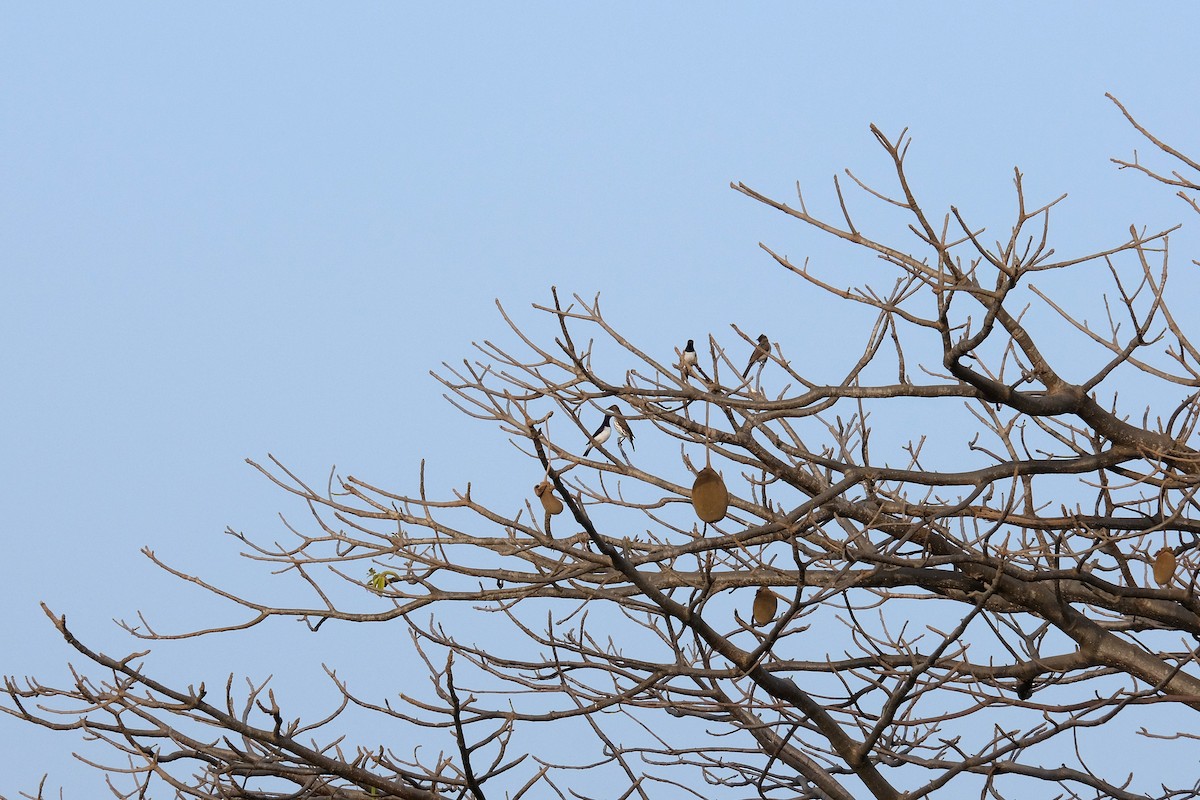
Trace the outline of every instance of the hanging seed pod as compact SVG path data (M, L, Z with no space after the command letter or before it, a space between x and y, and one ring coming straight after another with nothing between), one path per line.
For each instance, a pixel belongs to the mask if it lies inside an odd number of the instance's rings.
M755 625L760 626L768 624L773 621L777 612L779 596L766 586L759 586L753 604L753 621Z
M534 490L547 514L552 515L560 514L564 509L562 501L554 494L553 485L548 481L545 481L535 486Z
M1170 584L1174 575L1177 563L1175 554L1171 548L1167 547L1163 547L1156 555L1153 565L1153 573L1155 581L1161 586L1166 586Z
M716 523L725 517L728 508L729 496L726 487L720 475L708 465L697 474L692 490L691 501L699 519L706 523Z

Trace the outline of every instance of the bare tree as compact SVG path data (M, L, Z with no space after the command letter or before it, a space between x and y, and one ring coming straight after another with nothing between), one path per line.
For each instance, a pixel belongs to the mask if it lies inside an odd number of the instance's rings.
M276 617L304 618L315 633L330 621L389 623L407 631L414 659L431 677L433 696L362 697L328 667L339 702L305 721L264 683L180 688L149 674L138 653L113 658L74 638L63 616L45 612L92 667L65 687L7 678L7 712L27 721L107 741L118 758L102 766L116 795L211 798L674 797L1194 797L1199 785L1167 787L1158 768L1133 772L1095 756L1098 741L1193 740L1200 703L1200 604L1197 600L1200 453L1188 444L1200 416L1200 356L1172 305L1166 277L1171 229L1100 232L1095 253L1057 257L1049 219L1058 201L1031 204L1015 172L1016 215L1008 235L994 242L954 207L937 219L924 210L904 165L910 139L871 128L895 176L888 188L869 186L849 172L832 186L841 214L832 220L737 184L734 189L863 254L876 288L762 248L809 291L870 312L861 350L836 383L815 382L791 359L782 319L775 339L740 330L673 353L645 352L607 322L596 300L552 298L540 310L556 329L541 342L502 310L514 344L478 344L481 356L437 375L463 413L495 425L520 451L503 469L529 473L530 496L502 507L477 501L470 486L449 498L397 493L349 475L318 489L274 459L258 469L311 512L282 545L237 534L250 557L303 580L315 601L287 608L235 594L146 554L165 569L245 609L242 622L183 633L194 637L253 627ZM1116 104L1169 167L1115 161L1173 188L1199 213L1200 165L1152 135ZM887 242L856 224L856 203L885 203L911 231ZM143 640L166 638L143 620L125 627ZM1117 387L1146 399L1144 411L1117 401ZM480 619L501 636L478 644ZM1034 275L1070 292L1034 287Z

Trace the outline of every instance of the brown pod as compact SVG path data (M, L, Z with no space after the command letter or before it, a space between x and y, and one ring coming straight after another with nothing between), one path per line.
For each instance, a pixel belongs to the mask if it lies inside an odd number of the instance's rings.
M700 520L706 523L716 523L725 517L729 502L729 495L721 476L708 465L697 474L692 490L691 499L694 508Z
M547 514L554 515L560 514L564 509L563 502L553 493L553 486L549 481L544 481L534 487L535 494L539 497L543 507Z
M1156 582L1161 586L1166 586L1170 584L1174 575L1176 568L1176 558L1172 549L1168 547L1163 547L1156 555L1153 565L1153 574Z
M753 605L753 624L760 626L768 624L773 621L777 612L779 596L766 586L760 586L756 594Z

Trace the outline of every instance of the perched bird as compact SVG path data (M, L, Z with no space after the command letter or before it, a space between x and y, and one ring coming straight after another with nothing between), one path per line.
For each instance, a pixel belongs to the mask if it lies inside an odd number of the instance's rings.
M771 351L771 345L766 334L760 334L757 340L757 344L743 373L742 378L745 379L755 364L761 363L765 363L769 356Z
M626 420L621 416L617 405L611 405L608 410L602 423L591 436L591 442L585 450L583 456L587 456L593 446L603 445L611 436L614 429L617 431L619 448L622 440L629 439L632 447L634 438Z
M634 441L634 436L626 419L620 414L618 406L612 404L609 408L613 428L617 431L619 447L622 440L629 439L632 449L636 449Z
M779 596L765 585L759 587L755 596L752 612L753 616L753 623L757 626L766 625L773 621L777 612Z
M710 380L698 363L698 356L694 346L694 340L689 339L686 346L681 355L680 360L680 367L683 379L686 380L692 375L698 373L704 381L710 382Z
M606 414L601 424L591 436L591 440L589 444L585 449L583 453L583 457L587 456L593 446L603 445L610 438L612 431L611 423L612 419L610 415Z

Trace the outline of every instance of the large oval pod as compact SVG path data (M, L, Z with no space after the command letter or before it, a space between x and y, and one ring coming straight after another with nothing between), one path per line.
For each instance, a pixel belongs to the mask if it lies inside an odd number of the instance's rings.
M1176 557L1172 549L1168 547L1163 547L1156 555L1153 565L1153 573L1155 581L1161 586L1166 586L1171 583L1177 564Z
M767 586L763 585L759 587L756 593L752 609L753 625L760 626L768 624L774 620L777 612L779 596Z
M721 476L709 466L705 466L697 475L692 489L691 500L694 508L700 520L706 523L716 523L725 517L728 507L729 495Z

